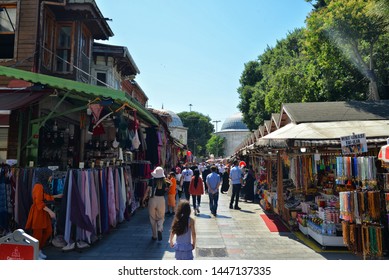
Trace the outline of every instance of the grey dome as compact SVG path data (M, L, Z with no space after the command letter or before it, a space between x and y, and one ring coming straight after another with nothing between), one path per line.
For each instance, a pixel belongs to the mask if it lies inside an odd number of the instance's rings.
M248 130L247 126L246 125L243 121L243 117L242 113L239 112L227 118L224 122L221 128L221 131L226 130Z
M168 112L172 119L172 121L167 125L170 127L183 127L183 124L179 116L172 111L168 110L166 110L167 114Z

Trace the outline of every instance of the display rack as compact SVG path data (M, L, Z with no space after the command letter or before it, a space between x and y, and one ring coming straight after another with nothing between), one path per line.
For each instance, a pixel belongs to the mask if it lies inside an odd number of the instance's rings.
M302 225L299 223L298 222L299 228L299 229L304 235L308 235L308 227L306 227Z
M308 235L311 237L322 246L323 249L326 249L327 246L343 247L347 246L343 243L343 237L341 236L336 236L324 235L317 233L308 227Z

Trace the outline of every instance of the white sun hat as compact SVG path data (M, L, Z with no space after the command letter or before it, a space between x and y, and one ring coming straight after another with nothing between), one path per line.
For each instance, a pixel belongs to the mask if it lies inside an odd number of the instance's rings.
M154 171L151 172L151 175L155 178L165 178L164 171L162 167L156 167Z

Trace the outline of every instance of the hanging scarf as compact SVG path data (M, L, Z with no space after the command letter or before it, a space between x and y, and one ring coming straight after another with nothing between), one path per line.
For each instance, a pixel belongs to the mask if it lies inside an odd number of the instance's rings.
M360 214L359 213L359 209L358 194L355 190L353 193L354 209L353 211L356 223L360 224L361 222Z
M343 243L348 246L350 245L350 230L349 223L346 221L342 221L342 229Z
M380 218L380 192L378 191L369 191L368 194L368 205L369 215L373 221L378 221Z
M341 179L343 176L343 158L341 157L337 157L336 160L336 168L337 174L336 174L338 179Z
M355 158L352 158L352 176L355 178L359 177L358 176L358 162L357 157L353 157Z
M363 256L366 257L370 255L370 242L369 233L369 229L367 225L363 225L362 228L362 238L363 252Z

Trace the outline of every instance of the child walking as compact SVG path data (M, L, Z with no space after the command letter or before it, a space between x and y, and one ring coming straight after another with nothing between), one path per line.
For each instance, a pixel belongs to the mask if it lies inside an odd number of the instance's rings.
M196 246L196 238L195 223L194 219L190 217L191 211L189 201L185 200L181 200L178 205L176 213L172 224L169 241L171 247L175 249L175 256L176 260L193 260L193 251ZM175 244L173 241L174 236L176 236Z
M176 198L176 185L177 185L174 172L170 172L169 175L168 179L169 179L171 183L170 188L168 192L168 196L167 203L168 205L166 215L173 215L175 214Z

